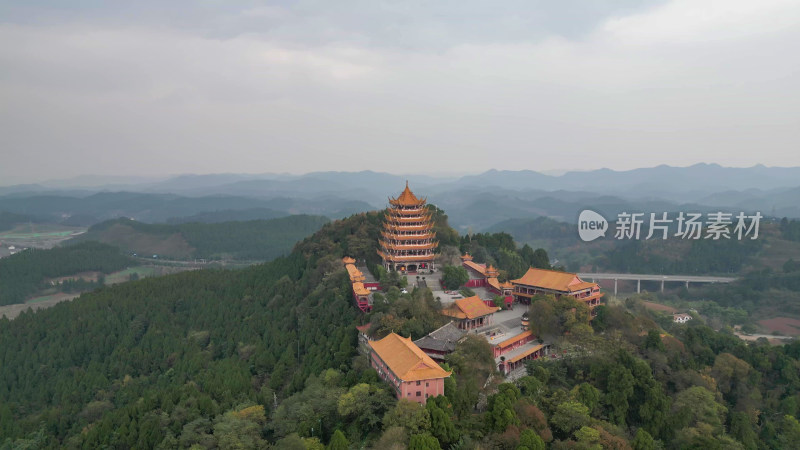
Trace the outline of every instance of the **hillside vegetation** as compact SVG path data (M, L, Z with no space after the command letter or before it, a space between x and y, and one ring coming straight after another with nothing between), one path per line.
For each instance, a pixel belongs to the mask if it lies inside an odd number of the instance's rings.
M193 258L259 260L269 260L288 253L297 241L313 233L330 220L320 216L297 215L268 220L257 220L241 222L162 224L148 224L128 219L119 219L108 221L92 226L87 232L75 240L80 241L94 240L117 246L124 251L134 253L146 257L157 255L162 258L188 259Z
M0 260L0 306L24 302L26 298L43 288L46 279L72 275L82 272L95 271L107 274L126 268L134 264L132 259L120 254L119 250L115 247L95 242L86 242L80 244L46 250L30 249Z
M44 311L23 314L13 321L0 319L0 448L240 448L319 449L375 448L380 449L536 449L601 448L634 449L678 448L749 449L786 448L799 439L800 344L779 347L745 343L696 322L684 327L661 321L636 304L600 308L591 327L581 321L588 313L578 305L537 298L533 323L556 334L557 349L570 357L530 363L527 375L512 384L490 377L496 368L487 341L471 334L447 358L447 368L456 374L445 383L445 395L431 399L425 407L395 398L393 388L380 380L365 358L356 354L356 325L360 322L341 257L374 258L374 244L381 227L381 213L368 213L324 225L319 232L297 244L291 255L238 271L206 270L132 282L102 289ZM392 286L371 315L374 333L398 332L416 337L441 324L440 305L426 288L404 294ZM461 244L489 257L540 261L546 254L537 250L512 252L511 236L501 234L464 238Z

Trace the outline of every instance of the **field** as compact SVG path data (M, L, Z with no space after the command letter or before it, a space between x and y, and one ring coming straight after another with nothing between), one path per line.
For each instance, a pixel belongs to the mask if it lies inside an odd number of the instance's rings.
M51 248L61 242L84 233L87 228L79 227L73 227L51 224L25 224L8 231L0 232L0 242L4 247L13 246L20 248Z
M131 274L137 274L139 278L142 278L154 276L159 272L158 268L151 266L137 266L107 275L105 279L105 284L110 285L119 283L129 281Z
M778 332L784 335L792 336L796 336L800 335L800 320L786 317L776 317L774 318L761 320L757 323L769 332L772 333Z
M652 310L666 312L672 314L676 313L677 311L676 309L669 306L653 302L643 301L642 304L647 308Z
M36 310L50 307L60 302L64 301L71 300L79 295L78 293L69 294L58 292L58 293L37 297L29 300L23 304L16 304L4 306L0 306L0 316L5 316L9 319L13 319L19 315L22 311L29 309Z

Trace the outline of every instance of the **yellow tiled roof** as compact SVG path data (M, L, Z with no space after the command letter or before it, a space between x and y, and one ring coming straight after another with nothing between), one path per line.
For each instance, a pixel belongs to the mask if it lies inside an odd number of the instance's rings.
M537 345L533 347L520 354L515 356L506 362L510 363L514 363L526 357L543 348L545 346L541 345Z
M348 264L345 266L348 272L351 282L358 281L364 281L365 279L363 274L354 264Z
M354 293L357 295L369 295L371 292L367 289L365 287L363 283L361 282L354 282L352 285Z
M596 283L581 281L581 282L570 285L569 288L570 291L575 291L592 288L598 285Z
M415 344L409 338L405 338L394 333L391 333L379 341L369 341L369 345L373 350L398 378L404 381L414 381L449 377L451 373L444 370Z
M530 268L521 278L511 281L514 284L537 287L550 290L565 292L570 292L595 286L597 283L590 283L582 281L575 273L561 272L557 271L533 268Z
M463 299L457 300L448 308L442 310L442 314L459 319L472 319L494 313L500 308L496 307L488 307L477 295Z
M346 264L355 264L356 260L348 256L346 256L342 258L343 263Z
M503 348L508 346L520 340L528 337L533 335L532 331L528 330L521 333L503 341L498 344L497 343L497 347Z
M476 263L470 259L468 260L464 260L462 264L474 270L482 275L486 275L485 274L486 269L484 265Z

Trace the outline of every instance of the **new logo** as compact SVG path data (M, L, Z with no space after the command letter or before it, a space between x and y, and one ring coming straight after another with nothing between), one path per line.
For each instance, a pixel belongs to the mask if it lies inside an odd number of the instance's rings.
M578 219L578 231L581 239L586 242L592 241L600 237L604 237L608 227L608 222L603 216L596 212L588 209L581 212Z

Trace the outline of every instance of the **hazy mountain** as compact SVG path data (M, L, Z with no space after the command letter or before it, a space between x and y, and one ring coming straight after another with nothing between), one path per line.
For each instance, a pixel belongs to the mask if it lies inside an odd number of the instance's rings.
M445 210L457 228L480 230L507 219L545 216L572 223L581 209L590 208L611 217L623 211L653 212L674 211L690 209L703 212L725 207L749 212L760 211L766 215L800 217L800 168L763 167L730 168L712 164L698 164L688 167L661 166L623 171L604 169L583 172L575 171L555 176L528 170L510 171L492 169L480 174L459 177L405 176L373 171L345 172L315 172L302 175L280 174L228 174L182 175L163 180L133 184L122 192L105 192L106 186L99 186L94 190L56 190L48 185L23 185L0 188L0 211L52 216L61 219L77 214L102 220L120 216L131 216L143 221L158 222L202 213L265 208L288 214L317 214L335 218L384 207L388 197L397 195L408 181L415 192ZM71 180L71 186L104 180L83 177Z
M334 218L374 209L372 205L361 201L329 196L322 196L312 199L275 198L271 199L259 199L247 197L225 196L185 197L172 194L154 194L130 192L103 192L84 197L73 197L61 195L33 195L25 197L9 196L0 197L0 211L32 215L49 218L52 222L60 222L75 215L96 217L98 221L120 217L131 217L143 222L163 222L170 218L194 215L200 213L229 210L248 210L261 208L279 211L289 214L308 214L323 215Z

